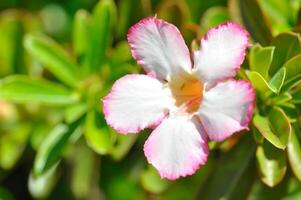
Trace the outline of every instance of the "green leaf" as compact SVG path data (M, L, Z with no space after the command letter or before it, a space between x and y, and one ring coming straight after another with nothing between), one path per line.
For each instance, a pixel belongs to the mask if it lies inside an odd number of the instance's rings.
M300 83L301 79L301 54L299 54L293 57L284 64L283 67L286 68L286 77L285 82L283 88L287 90L291 88L295 85L299 83Z
M278 0L258 0L259 3L267 18L272 25L271 27L273 31L274 34L278 34L282 32L289 31L296 22L297 10L298 9L294 9L293 3L294 4L296 5L297 1L285 0L280 1Z
M94 9L93 12L90 30L91 35L90 36L89 47L87 56L86 65L87 72L90 72L99 69L100 65L103 64L106 59L107 55L107 51L112 41L113 28L116 21L116 7L113 0L100 0Z
M269 73L272 75L276 73L283 65L285 63L290 59L295 56L301 52L301 40L299 34L291 32L286 32L288 33L282 33L275 37L271 43L271 46L275 46L275 48L273 60L270 69ZM288 71L287 69L287 73L289 73Z
M261 179L264 183L270 187L273 187L280 183L283 178L284 178L286 170L286 159L285 152L279 149L275 148L272 144L268 142L264 142L263 144L257 147L256 154L258 169L259 170Z
M87 109L87 104L85 103L79 102L81 103L71 105L66 108L64 112L64 116L67 123L69 124L74 122L84 115L86 113Z
M91 187L93 182L97 182L97 177L96 179L94 175L99 172L98 171L94 169L97 167L96 162L97 160L95 159L93 151L90 149L85 145L81 145L80 147L76 149L74 157L75 157L74 162L73 164L74 168L72 172L72 179L71 188L73 193L77 199L87 199L88 197L89 192L91 191Z
M0 133L0 167L7 170L13 168L17 162L20 158L26 146L28 136L29 136L31 128L29 124L18 124L14 129L9 131L9 132L4 133Z
M38 150L35 159L34 164L33 175L36 176L42 175L44 173L58 162L61 154L69 139L76 129L76 122L69 127L65 125L61 124L57 125L47 136L43 141Z
M291 129L290 123L288 119L283 110L277 107L274 107L269 113L268 117L264 117L259 115L260 114L256 114L253 120L254 125L263 136L276 147L282 149L284 149L287 145Z
M265 46L269 44L272 39L272 35L269 27L262 12L258 3L257 0L231 0L228 2L229 12L231 17L236 21L245 25L247 29L251 34L252 38L257 42L261 43Z
M295 176L301 181L301 149L300 142L296 134L295 129L297 128L293 128L291 132L291 136L290 136L287 149L288 157L289 162L292 170Z
M291 102L295 104L301 104L301 88L298 90L293 92L292 95L292 101Z
M51 104L70 104L74 103L78 100L78 96L68 89L59 85L45 80L37 79L32 79L26 76L14 75L15 76L10 76L3 79L0 83L0 98L3 99L10 100L16 102L29 102L33 103L34 102L38 103Z
M15 199L10 191L1 186L0 187L0 199L3 200L15 200Z
M282 105L280 104L285 103L292 99L292 95L290 93L286 92L281 94L280 95L273 98L272 97L272 102L273 100L274 104L278 105Z
M230 152L223 156L216 166L216 169L214 169L212 175L208 179L208 180L204 185L203 191L200 192L199 199L207 200L218 199L231 199L230 197L232 196L236 189L240 187L239 182L241 177L248 168L254 155L255 151L255 144L251 137L245 136ZM236 167L239 166L239 168Z
M86 54L89 44L89 23L90 17L88 12L84 10L78 10L75 15L73 25L73 47L75 52L80 60L83 55Z
M59 80L68 85L72 87L76 86L79 79L79 74L78 69L74 62L71 58L61 46L51 39L44 36L39 36L27 35L24 41L24 45L30 54L43 64L43 66L59 79Z
M208 9L206 11L202 16L201 21L201 26L204 31L206 31L213 27L218 25L226 21L229 21L230 19L230 15L229 17L228 11L226 7L218 6L213 6L215 7L211 7Z
M280 69L272 78L269 82L270 87L273 91L274 92L278 94L280 91L284 82L286 75L286 67L285 69L284 67Z
M33 173L30 173L28 183L28 189L31 195L32 196L37 199L44 199L49 196L49 195L52 191L58 179L58 175L57 168L58 165L54 165L48 170L44 173L39 176L34 176Z
M141 175L141 183L145 190L146 190L152 193L157 194L161 193L167 189L169 185L168 181L164 179L161 179L159 174L158 173L153 167L149 166L148 167L148 168L143 171Z
M263 78L267 79L268 77L268 72L272 61L275 48L276 47L263 47L259 44L258 43L252 47L249 55L250 69L257 72L262 75Z
M112 155L113 159L117 160L117 161L122 159L129 151L136 141L138 136L137 134L123 135L119 134L117 135L116 136L116 141L111 152L109 153ZM117 134L116 132L115 134Z
M86 119L85 126L85 133L84 133L88 146L90 147L96 152L102 155L107 153L111 150L112 144L111 140L111 136L109 128L105 126L101 128L98 127L96 123L97 123L96 119L95 117L96 113L93 109L92 111L88 112Z
M246 73L253 86L263 99L265 99L270 93L270 91L273 91L269 84L267 82L258 72L254 71L246 71Z

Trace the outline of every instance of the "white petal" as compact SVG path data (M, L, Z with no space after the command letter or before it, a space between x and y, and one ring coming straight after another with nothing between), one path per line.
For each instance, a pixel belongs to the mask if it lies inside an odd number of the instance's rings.
M230 136L235 132L240 131L247 128L250 121L252 117L254 104L255 93L252 87L249 82L245 81L236 81L232 80L227 82L217 84L215 87L204 93L204 97L199 110L199 117L201 121L206 132L210 139L217 141L221 141Z
M144 75L131 74L123 77L115 82L110 93L103 99L103 109L107 123L121 133L136 133L145 128L151 127L156 125L165 117L167 109L173 104L170 92L165 88L161 82L151 77Z
M141 64L147 73L151 73L156 75L156 77L162 80L167 79L170 74L177 74L182 72L191 70L191 63L189 51L179 31L175 26L164 21L160 19L154 18L147 18L138 22L138 23L131 27L128 33L128 41L130 45L132 54L139 64Z
M202 165L207 161L208 147L204 132L199 125L190 119L179 117L170 117L162 122L151 134L144 146L144 151L148 161L150 163L158 170L162 178L166 178L173 180L183 176L191 175Z
M201 46L199 51L194 52L194 58L195 64L194 68L196 69L202 80L206 83L210 82L212 84L225 79L231 78L235 76L238 70L244 59L246 48L248 47L249 35L247 31L238 24L230 23L225 23L209 30L206 35L201 41Z

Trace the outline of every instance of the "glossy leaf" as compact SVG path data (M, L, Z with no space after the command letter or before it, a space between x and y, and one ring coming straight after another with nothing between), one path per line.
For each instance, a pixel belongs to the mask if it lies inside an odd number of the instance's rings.
M301 89L300 89L296 91L292 94L292 99L293 97L292 102L292 103L297 104L301 104Z
M84 10L80 10L76 12L73 25L73 47L75 52L81 61L81 57L86 53L89 43L88 41L89 37L89 29L90 17L88 12Z
M68 89L58 84L50 82L45 80L37 79L32 79L26 76L16 75L14 76L10 76L4 79L0 83L0 98L3 99L10 100L16 102L31 102L49 104L69 104L74 103L78 100L78 96Z
M77 67L74 62L61 46L51 39L44 36L39 36L27 35L25 38L24 45L27 50L32 56L43 64L43 66L59 79L59 80L68 85L72 87L76 86L79 79L79 74Z
M33 175L36 176L42 175L45 172L52 167L60 160L60 156L64 148L72 134L73 133L74 133L76 128L76 124L73 124L69 127L65 125L61 124L59 124L51 131L43 141L38 150L35 159L34 164Z
M268 72L272 61L275 48L276 47L263 47L259 44L258 43L252 47L249 55L250 69L259 73L263 78L267 79L268 77Z
M247 71L246 73L254 88L258 91L260 95L263 99L267 97L270 93L271 90L272 92L272 88L270 88L270 86L267 82L258 72L254 71Z
M286 67L285 69L284 67L280 69L272 78L269 82L270 87L273 91L274 92L278 94L280 91L284 82L286 75Z
M89 44L88 48L87 57L85 64L87 71L90 72L99 69L100 65L106 60L108 47L112 43L113 26L116 20L116 8L113 0L100 0L94 9L91 20Z
M67 123L72 123L79 119L81 117L85 114L87 110L87 106L86 104L81 102L81 103L71 105L66 108L64 112L64 116Z
M247 0L249 1L241 0L230 0L228 4L230 10L229 11L231 17L236 21L244 24L249 32L250 32L253 39L263 45L268 45L272 39L272 35L269 27L262 12L257 0Z
M150 166L142 172L141 177L141 183L144 188L148 191L155 194L161 193L166 190L169 185L168 181L164 179L161 179L159 174L158 173L153 167Z
M13 168L20 158L21 157L26 146L26 142L28 137L30 133L30 128L31 128L29 124L18 124L14 129L9 131L5 133L0 133L0 167L7 170Z
M116 140L116 141L111 152L109 153L112 155L113 159L118 160L122 159L129 151L134 144L137 139L137 134L124 135L118 134ZM115 134L117 134L116 132Z
M111 135L109 129L106 127L98 128L95 116L96 114L94 110L93 110L89 112L88 113L86 119L85 126L85 130L84 134L88 145L90 147L96 152L101 155L106 154L111 150L112 144L111 139Z
M272 99L273 102L277 105L281 105L282 103L286 103L288 101L292 99L292 95L290 93L286 92L281 94L280 95L273 98Z
M207 9L206 12L202 15L201 22L201 27L206 31L213 27L218 25L226 21L229 21L230 19L230 15L229 17L228 11L226 7L217 6Z
M291 136L289 140L287 149L288 157L289 162L292 170L296 177L301 181L301 149L300 142L295 131L296 128L293 128L291 134Z
M97 174L97 170L95 170L95 167L97 167L96 162L97 160L95 159L93 151L86 146L83 146L83 145L78 148L75 150L76 155L74 155L75 159L73 164L74 168L72 172L72 183L71 188L74 195L79 199L87 199L90 191L93 183L95 179L97 183L97 178L93 175Z
M0 199L3 200L1 199L6 200L15 200L15 199L14 197L10 191L6 189L1 186L0 187Z
M289 31L292 27L292 25L296 23L297 10L296 6L294 6L297 2L286 0L278 1L280 0L258 0L259 3L267 18L272 25L272 29L274 34L277 34L281 32Z
M286 147L288 140L290 134L291 128L289 121L283 110L277 107L274 107L269 113L268 117L264 117L259 115L260 114L256 114L253 120L254 125L263 136L276 147L282 149Z
M293 57L284 64L284 68L286 68L286 77L284 85L284 87L286 90L289 89L295 85L299 83L300 83L301 79L301 54L299 54Z
M229 153L223 156L216 166L216 168L208 179L208 182L205 183L203 190L200 194L199 199L207 200L208 199L229 199L233 193L235 189L240 187L238 184L241 177L247 169L254 155L255 151L255 144L251 136L245 136L245 138L240 141ZM237 168L238 164L241 167Z
M28 189L31 195L35 198L40 199L48 197L49 195L52 191L58 179L58 176L57 165L54 165L48 170L44 173L39 176L34 176L33 173L30 173L28 183Z
M261 180L267 185L271 187L273 187L279 183L284 177L286 170L286 159L285 152L279 149L275 148L272 144L268 142L264 142L263 144L257 147L256 154L258 169L260 173Z
M269 73L272 75L276 73L287 61L301 52L301 40L299 34L291 32L286 32L288 33L282 33L275 37L271 43L271 46L275 46L274 57L274 58L271 65ZM287 69L287 73L289 73L288 71Z

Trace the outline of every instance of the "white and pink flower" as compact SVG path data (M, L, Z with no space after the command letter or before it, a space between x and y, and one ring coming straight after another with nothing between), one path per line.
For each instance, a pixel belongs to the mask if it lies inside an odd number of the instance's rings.
M128 41L130 45L132 54L139 64L143 66L148 75L133 74L125 76L116 81L111 91L103 100L103 109L107 123L122 134L137 133L146 128L153 128L154 130L145 143L144 152L147 159L159 172L162 178L167 178L173 180L183 176L191 175L202 165L207 161L208 151L208 140L221 141L229 137L234 133L247 128L252 116L255 93L249 82L245 81L237 81L233 79L244 59L245 53L249 40L249 34L244 28L237 24L231 23L225 23L211 29L201 41L200 49L192 54L194 62L192 64L189 51L179 31L175 26L157 18L145 18L132 27L128 33Z

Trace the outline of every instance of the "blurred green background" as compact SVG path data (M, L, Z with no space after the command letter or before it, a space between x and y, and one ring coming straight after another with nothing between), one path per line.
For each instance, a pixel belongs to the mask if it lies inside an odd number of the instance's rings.
M237 199L266 200L277 199L301 200L301 114L301 41L300 37L301 25L300 0L122 0L55 0L0 0L0 199L87 199L134 200L153 199L157 200L224 199ZM102 114L101 99L110 89L115 80L128 73L142 73L141 69L132 58L126 39L128 28L143 18L156 15L176 25L183 35L187 45L193 50L199 46L199 39L212 27L226 21L233 21L243 24L251 34L251 46L237 78L250 80L257 91L255 115L249 131L242 132L221 143L210 142L211 151L207 164L201 167L193 176L173 181L162 180L152 166L147 163L143 153L143 143L151 131L146 129L142 134L122 136L118 134L106 125Z

